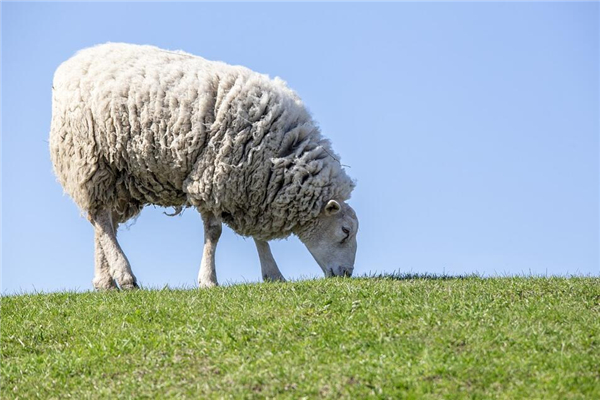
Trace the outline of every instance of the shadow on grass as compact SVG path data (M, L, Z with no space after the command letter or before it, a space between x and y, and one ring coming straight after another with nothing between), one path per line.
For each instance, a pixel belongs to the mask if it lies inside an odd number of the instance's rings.
M395 272L393 273L375 273L358 276L355 279L366 279L389 280L409 281L410 280L460 280L485 279L485 277L475 273L474 274L460 275L435 274L421 273L405 273Z

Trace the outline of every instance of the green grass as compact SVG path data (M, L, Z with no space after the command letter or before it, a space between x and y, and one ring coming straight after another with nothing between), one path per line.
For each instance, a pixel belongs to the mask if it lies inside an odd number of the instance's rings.
M327 279L289 283L249 284L203 290L142 290L130 292L38 294L2 297L1 315L1 398L265 398L426 398L584 399L600 398L600 278L406 278Z

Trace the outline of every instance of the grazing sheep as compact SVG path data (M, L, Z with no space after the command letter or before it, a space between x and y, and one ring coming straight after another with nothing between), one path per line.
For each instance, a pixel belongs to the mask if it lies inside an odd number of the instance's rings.
M343 169L328 140L324 138L297 95L279 78L273 79L243 67L210 61L187 53L162 50L156 47L125 44L105 44L82 50L58 67L54 77L50 151L55 173L64 189L87 216L95 229L95 276L93 282L96 289L137 287L137 282L116 237L118 225L137 215L147 203L180 209L193 206L201 213L205 231L204 249L198 280L200 287L216 286L215 251L223 221L238 234L255 238L264 280L284 280L271 254L268 241L296 234L307 247L327 276L352 274L355 257L358 222L353 209L345 203L355 186Z

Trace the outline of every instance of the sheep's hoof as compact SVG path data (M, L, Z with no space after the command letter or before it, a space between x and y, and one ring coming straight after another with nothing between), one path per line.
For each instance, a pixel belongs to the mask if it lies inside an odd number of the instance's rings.
M96 278L92 281L93 285L94 288L98 291L116 290L118 288L114 280L110 277L104 277L100 278Z
M138 285L136 280L134 279L132 280L127 280L123 282L120 282L119 285L122 290L130 290L139 289L139 285Z
M218 286L218 284L217 282L209 281L201 281L199 283L198 282L199 288L204 289L210 288Z
M266 282L286 282L285 278L281 275L267 276L269 275L263 275L263 281Z
M121 289L124 290L132 290L139 289L139 287L137 283L135 283L131 284L121 285Z

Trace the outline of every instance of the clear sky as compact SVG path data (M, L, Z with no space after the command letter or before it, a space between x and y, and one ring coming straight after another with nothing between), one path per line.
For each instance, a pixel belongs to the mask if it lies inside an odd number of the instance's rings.
M2 292L69 289L90 290L93 273L93 228L63 191L52 174L47 142L51 116L51 82L56 67L79 49L104 42L129 42L182 50L282 77L303 99L358 183L350 202L361 220L355 273L392 272L505 275L516 274L599 274L599 3L439 3L353 4L71 3L2 3ZM163 209L148 207L132 226L119 232L121 243L141 284L152 287L194 285L201 257L203 234L201 219L192 208L179 217L166 217ZM217 251L217 273L220 283L259 280L261 270L253 241L236 235L226 227ZM322 276L320 269L297 238L272 243L273 252L285 277L291 278Z

